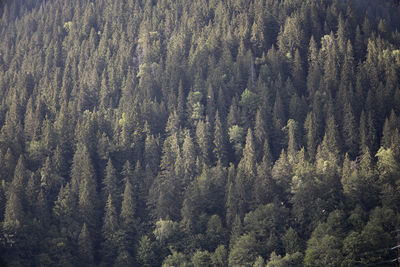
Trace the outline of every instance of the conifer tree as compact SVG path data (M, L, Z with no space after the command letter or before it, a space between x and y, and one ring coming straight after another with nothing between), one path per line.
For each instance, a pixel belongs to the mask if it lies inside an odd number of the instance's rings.
M184 184L187 185L192 181L196 173L195 170L196 155L195 148L194 144L189 132L187 131L186 130L184 140L182 146L183 168L184 174L183 172L184 178Z
M3 225L3 229L6 233L6 235L10 235L11 240L8 241L13 243L12 239L13 237L23 225L24 223L24 212L20 197L18 193L14 190L10 191L10 192L9 196L5 205L5 211Z
M54 216L56 220L59 225L61 232L63 232L68 236L75 238L79 235L81 228L79 224L79 216L76 211L78 210L78 193L74 185L73 187L70 182L60 189L58 196L53 209Z
M354 116L349 103L348 103L346 104L345 105L343 119L343 127L342 131L343 133L343 137L346 149L350 155L350 156L354 158L357 154L359 150L358 148L359 136Z
M145 144L145 148L144 157L146 165L148 165L154 174L156 173L159 165L159 157L160 159L159 152L159 148L157 140L153 135L147 135L146 137Z
M24 231L27 222L25 217L25 213L20 199L17 193L11 190L8 197L5 207L4 219L2 223L2 240L4 248L8 251L8 255L4 255L6 260L10 265L14 265L16 266L25 264L27 263L23 261L27 258L29 251L26 251L27 248L24 247L24 238L26 238L28 233Z
M78 251L79 265L82 266L95 266L94 256L93 245L90 234L88 228L84 222L78 239Z
M94 181L89 179L85 177L81 182L79 186L79 200L78 204L81 221L87 224L88 229L93 232L97 230L98 222L98 203L97 192L95 186Z
M114 167L110 158L109 157L105 171L105 176L103 180L103 198L105 201L107 197L111 194L111 198L116 202L114 203L119 203L120 201L120 193L117 176L117 173ZM115 205L113 206L117 207L119 206Z
M54 1L0 1L0 266L222 266L366 266L391 258L391 252L378 249L393 247L396 216L399 212L400 108L399 70L400 64L399 1L368 1L364 6L353 0L308 1L240 0L216 1Z
M334 117L332 114L328 119L326 127L326 131L323 140L321 144L321 152L322 154L320 156L328 158L328 153L333 153L333 155L338 155L339 153L339 135L336 122Z
M309 43L308 56L308 69L309 69L307 77L307 90L309 98L311 100L314 95L315 92L318 88L320 83L321 76L320 67L318 59L318 48L315 40L313 36L312 36Z
M118 233L119 225L117 213L113 203L112 197L111 193L109 193L105 208L105 213L103 221L102 232L103 241L102 246L102 262L107 265L112 265L112 264L117 256L117 252L119 244L118 243Z
M316 152L317 140L315 125L314 113L312 112L311 112L307 114L307 118L306 118L304 127L306 131L307 151L308 156L310 160L313 160Z
M137 234L137 226L138 220L136 217L136 201L133 188L130 179L126 178L125 181L125 186L121 208L121 212L119 217L120 219L120 228L123 233L124 244L123 245L125 250L132 255L132 250L136 234Z
M288 132L288 154L291 158L293 160L297 151L298 147L298 143L297 138L298 140L297 133L297 123L293 119L289 119L287 125L285 127Z
M305 74L303 66L303 62L300 53L299 49L296 49L294 56L293 65L293 81L297 94L298 94L302 95L305 91Z
M221 122L219 115L219 114L218 110L216 113L215 122L214 139L213 137L214 148L214 152L215 156L219 162L220 161L224 166L227 162L227 137L224 126Z
M212 142L210 130L210 124L207 119L206 122L200 120L196 127L196 136L197 142L199 149L199 155L201 159L201 160L204 164L209 165L212 161L211 148Z
M255 143L256 147L260 148L263 144L265 139L266 140L269 140L267 133L267 127L263 113L261 109L258 109L257 113L256 114L254 130ZM261 155L261 153L258 153L258 155Z
M273 109L273 134L272 138L273 142L273 146L272 148L275 158L281 149L282 141L283 143L282 136L282 129L284 126L285 121L286 123L286 115L283 108L284 104L281 97L279 90L276 95L275 101Z
M262 205L268 203L273 200L274 185L271 172L272 167L271 156L268 141L267 139L264 144L263 155L262 159L260 163L257 167L257 175L256 175L252 191L254 192L253 195L252 206L257 207L255 206Z
M279 191L278 195L285 198L285 194L289 188L289 185L291 181L291 177L292 167L289 162L289 160L285 150L282 150L280 155L278 159L275 163L272 169L272 177L275 181L278 187Z
M226 214L226 221L228 226L232 226L232 224L234 220L238 213L238 205L237 203L238 199L236 190L235 179L236 173L235 168L233 164L231 164L228 169L228 178L226 186L226 201L225 206Z

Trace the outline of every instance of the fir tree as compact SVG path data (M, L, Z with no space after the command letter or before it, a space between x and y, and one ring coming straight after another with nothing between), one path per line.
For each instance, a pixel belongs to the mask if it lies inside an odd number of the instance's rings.
M82 266L95 266L94 257L93 245L92 242L86 223L84 223L80 232L78 240L78 251L79 265Z
M113 203L111 194L109 194L105 208L105 213L103 221L102 232L103 240L104 240L102 244L103 258L102 262L107 265L112 265L112 264L117 256L118 245L118 233L119 225L117 213Z

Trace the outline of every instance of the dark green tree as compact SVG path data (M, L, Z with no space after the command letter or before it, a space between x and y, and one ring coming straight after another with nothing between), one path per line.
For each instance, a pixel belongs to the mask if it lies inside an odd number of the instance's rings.
M102 246L102 263L106 265L112 265L117 256L117 252L119 244L119 239L118 241L119 236L118 232L119 228L119 223L117 213L113 203L112 197L111 193L109 193L105 208L105 213L103 221L102 232L103 239Z
M83 266L95 266L94 255L93 245L88 228L85 222L82 227L82 229L79 235L78 242L78 255L79 261L78 265Z

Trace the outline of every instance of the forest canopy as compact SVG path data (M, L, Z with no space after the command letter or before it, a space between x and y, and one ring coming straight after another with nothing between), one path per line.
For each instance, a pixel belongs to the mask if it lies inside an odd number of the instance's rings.
M173 0L5 0L0 5L0 266L359 266L371 264L392 264L396 263L400 212L400 7L397 0L201 0L195 1Z

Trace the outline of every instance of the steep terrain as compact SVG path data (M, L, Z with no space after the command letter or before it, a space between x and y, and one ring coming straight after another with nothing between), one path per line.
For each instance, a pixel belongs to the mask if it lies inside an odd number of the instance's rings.
M396 230L400 229L400 9L398 1L377 0L200 0L196 1L174 0L47 0L0 1L0 265L9 266L326 266L355 266L388 262L396 258Z

